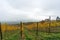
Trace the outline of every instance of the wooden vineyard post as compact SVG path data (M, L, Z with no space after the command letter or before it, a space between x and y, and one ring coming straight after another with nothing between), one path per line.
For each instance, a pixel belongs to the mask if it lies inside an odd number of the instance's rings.
M6 22L5 24L5 33L6 31L5 35L6 39L4 40L7 40L7 36L8 38L7 34L8 30L7 29L8 27Z
M36 40L38 40L38 21L37 23L36 34Z
M38 21L37 23L37 27L36 34L38 38Z
M2 40L2 33L1 26L1 22L0 24L0 35L1 39L0 40Z
M20 33L21 39L19 40L23 40L22 36L22 32L23 24L21 21L21 23L20 26L21 24L20 29Z
M51 16L49 16L49 28L48 29L50 34L50 26L51 20Z

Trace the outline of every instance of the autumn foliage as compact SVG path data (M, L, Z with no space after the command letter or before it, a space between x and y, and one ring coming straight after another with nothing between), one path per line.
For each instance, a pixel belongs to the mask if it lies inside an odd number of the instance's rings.
M25 24L24 22L21 29L21 25L17 26L19 25L9 25L5 23L6 24L1 24L2 31L11 30L24 30L24 28L31 29L29 30L36 28L37 28L37 22L33 22L29 24L29 22ZM42 29L50 27L49 26L49 22L48 21L44 21L42 22L38 22L38 28L41 29L42 27ZM54 27L60 26L60 22L58 22L54 20L50 22L50 26L51 28Z

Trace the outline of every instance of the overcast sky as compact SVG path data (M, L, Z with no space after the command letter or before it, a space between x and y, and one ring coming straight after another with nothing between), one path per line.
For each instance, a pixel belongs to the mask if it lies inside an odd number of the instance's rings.
M48 16L60 16L60 0L0 0L0 20L1 22L10 21L37 21L43 19L48 18Z

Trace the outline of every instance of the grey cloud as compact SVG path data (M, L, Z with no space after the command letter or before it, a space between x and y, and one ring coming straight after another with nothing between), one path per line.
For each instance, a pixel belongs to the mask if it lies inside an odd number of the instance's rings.
M43 16L46 16L47 15L47 16L53 16L54 14L55 16L60 16L60 0L0 0L0 19L1 19L1 21L17 21L20 20L20 21L27 21L28 20L28 21L31 20L32 21L32 20L41 20L41 19L45 19L46 17L43 18ZM42 16L42 17L41 17Z

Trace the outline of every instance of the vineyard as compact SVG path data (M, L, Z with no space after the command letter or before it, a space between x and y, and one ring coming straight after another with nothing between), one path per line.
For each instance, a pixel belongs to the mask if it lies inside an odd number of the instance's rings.
M52 23L42 21L40 22L31 22L25 23L21 23L17 25L11 25L4 23L6 24L1 24L1 26L2 36L0 35L0 40L58 40L60 39L60 22L52 21L50 22ZM1 38L2 37L2 39Z

